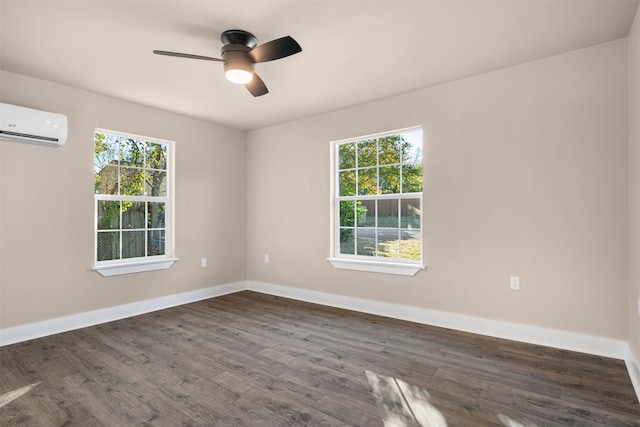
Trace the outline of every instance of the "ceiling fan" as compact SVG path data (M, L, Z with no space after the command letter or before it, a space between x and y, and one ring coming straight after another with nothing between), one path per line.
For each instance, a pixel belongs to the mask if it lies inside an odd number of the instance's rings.
M300 46L292 37L287 36L270 41L258 46L256 37L247 31L239 30L226 30L221 35L221 40L224 44L221 50L221 58L217 58L191 54L158 50L153 50L154 54L186 58L222 62L227 79L233 83L244 84L251 94L255 97L267 94L268 90L264 82L254 71L254 64L283 58L303 51Z

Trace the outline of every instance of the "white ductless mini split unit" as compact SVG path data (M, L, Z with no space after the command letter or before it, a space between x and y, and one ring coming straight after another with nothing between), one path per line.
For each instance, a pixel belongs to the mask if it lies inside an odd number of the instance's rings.
M63 145L66 141L68 132L67 118L65 115L27 108L4 103L0 103L0 140L37 144L55 147Z

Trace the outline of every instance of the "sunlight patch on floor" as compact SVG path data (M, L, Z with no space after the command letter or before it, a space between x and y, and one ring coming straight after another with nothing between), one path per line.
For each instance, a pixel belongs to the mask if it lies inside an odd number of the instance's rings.
M523 422L519 422L503 414L498 414L498 417L501 422L507 427L536 427L538 426L534 423L528 420L523 420Z
M378 406L381 412L385 427L448 427L444 414L433 405L429 392L425 389L393 377L366 370L365 372ZM538 427L535 423L525 419L520 422L504 414L500 413L496 416L505 427Z
M12 391L7 392L1 395L0 396L0 408L1 408L22 396L41 383L42 382L37 382L17 389Z
M393 377L383 375L367 370L366 375L382 414L385 427L402 427L406 426L435 427L447 427L447 422L440 411L430 403L430 396L427 390Z

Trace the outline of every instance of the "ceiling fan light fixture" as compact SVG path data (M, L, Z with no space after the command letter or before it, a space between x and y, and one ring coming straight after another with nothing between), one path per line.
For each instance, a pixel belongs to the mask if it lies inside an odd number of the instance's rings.
M231 63L225 63L224 67L225 71L225 75L228 80L233 83L238 84L247 84L252 80L253 76L253 69L252 64L250 64L239 62L233 62Z
M245 70L239 69L230 69L225 72L226 78L231 82L237 84L246 84L251 81L253 77L253 73Z

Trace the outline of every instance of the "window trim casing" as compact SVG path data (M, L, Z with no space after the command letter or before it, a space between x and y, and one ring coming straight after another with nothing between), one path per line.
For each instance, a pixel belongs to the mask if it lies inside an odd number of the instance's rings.
M338 140L330 141L330 168L331 172L330 199L330 226L331 230L330 247L330 256L326 259L335 269L341 269L410 276L427 267L423 264L424 246L424 215L420 215L420 250L421 260L413 260L344 254L340 254L338 249L340 234L339 202L340 197L336 195L339 184L339 178L337 160L337 153L338 147L341 143L352 142L374 138L378 138L418 130L422 132L423 126L414 126L405 128ZM385 195L357 195L352 197L360 199L371 199L378 200L386 198L419 198L422 211L424 208L424 157L423 159L422 179L423 191L414 193L396 193ZM424 137L421 137L421 147L424 151Z
M167 195L161 198L168 206L165 212L165 255L160 255L102 261L97 261L98 211L98 200L126 200L147 201L158 201L158 197L146 196L123 196L99 194L94 194L93 202L94 206L94 214L93 233L94 239L93 270L106 277L127 274L167 269L180 259L175 256L175 199L174 195L175 181L175 142L164 139L110 130L103 128L95 128L93 134L102 133L128 138L144 140L146 142L159 143L167 146Z

